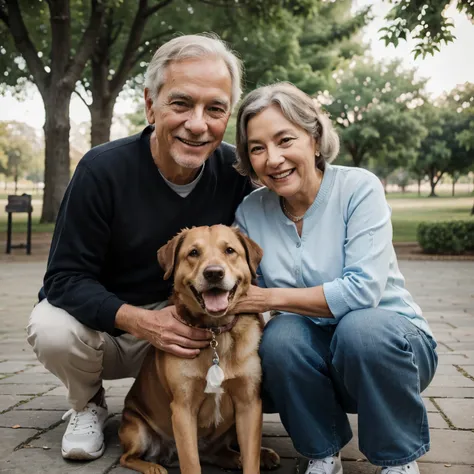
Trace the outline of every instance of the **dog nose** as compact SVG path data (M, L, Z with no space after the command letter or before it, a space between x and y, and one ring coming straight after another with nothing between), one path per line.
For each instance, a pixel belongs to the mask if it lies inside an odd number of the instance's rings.
M211 283L216 283L222 280L224 277L225 272L223 267L219 265L209 265L204 269L203 274L206 280Z

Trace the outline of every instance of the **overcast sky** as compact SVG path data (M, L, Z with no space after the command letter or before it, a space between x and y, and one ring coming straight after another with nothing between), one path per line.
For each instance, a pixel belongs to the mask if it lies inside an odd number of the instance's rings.
M459 14L455 8L451 7L446 14L453 19L455 25L454 32L456 39L454 43L441 46L441 51L433 57L419 58L415 61L411 52L415 42L401 42L397 48L391 46L385 47L384 42L379 39L378 29L384 26L384 16L390 7L387 1L377 0L353 0L354 6L359 8L372 3L375 19L364 31L364 39L369 42L373 56L377 59L387 60L399 57L403 59L403 63L408 67L416 67L420 77L428 78L427 89L433 96L437 96L464 82L474 82L474 62L472 54L474 43L474 25L463 15ZM9 96L0 98L0 120L14 120L23 121L39 129L44 125L44 108L38 92L33 89L28 100L20 102ZM88 109L78 98L73 95L70 111L72 120L77 123L90 120L90 115ZM115 112L119 114L130 110L131 103L119 99L116 105Z

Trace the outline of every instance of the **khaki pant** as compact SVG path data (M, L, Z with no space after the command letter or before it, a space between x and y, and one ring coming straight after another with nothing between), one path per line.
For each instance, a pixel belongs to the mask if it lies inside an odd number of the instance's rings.
M27 328L27 340L32 347L38 359L44 366L48 370L60 379L68 390L68 399L72 407L77 410L82 410L90 399L95 395L101 386L103 380L117 379L137 376L147 350L150 346L148 342L127 334L117 337L113 337L106 333L90 329L82 324L65 311L52 305L45 299L35 306L31 314ZM147 309L160 309L168 303L163 302L152 305L146 305Z

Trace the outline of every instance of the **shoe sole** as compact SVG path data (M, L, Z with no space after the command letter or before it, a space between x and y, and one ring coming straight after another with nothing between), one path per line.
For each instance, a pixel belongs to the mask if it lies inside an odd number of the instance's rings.
M103 455L105 449L105 445L103 444L99 451L90 453L80 448L74 448L66 452L62 448L61 451L63 459L76 460L95 460Z

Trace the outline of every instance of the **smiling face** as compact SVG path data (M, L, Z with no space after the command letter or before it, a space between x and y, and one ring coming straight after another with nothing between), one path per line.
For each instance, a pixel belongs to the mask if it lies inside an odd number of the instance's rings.
M146 113L149 124L155 124L155 130L150 140L152 154L163 175L171 181L181 184L190 180L196 172L222 141L231 111L232 80L226 65L223 60L210 57L188 59L171 62L165 71L165 81L154 102L151 97L149 89L145 90Z
M174 269L174 289L176 297L194 314L203 313L213 318L219 318L228 314L232 314L232 308L241 296L246 293L262 256L260 247L237 230L223 225L216 225L209 227L198 227L183 231L159 250L158 255L160 264L166 271L164 278L168 278Z
M248 151L251 164L259 180L266 186L281 196L287 198L294 196L310 194L319 180L315 160L315 155L318 149L315 139L305 130L289 121L283 114L278 105L271 105L250 119L247 124L248 144Z

